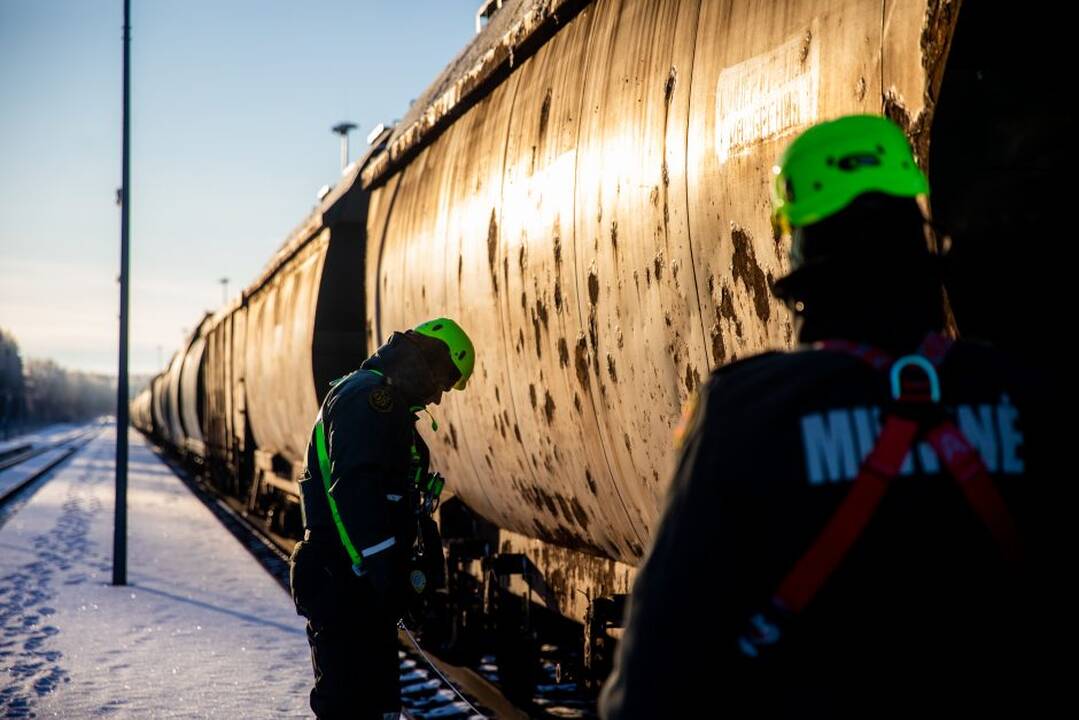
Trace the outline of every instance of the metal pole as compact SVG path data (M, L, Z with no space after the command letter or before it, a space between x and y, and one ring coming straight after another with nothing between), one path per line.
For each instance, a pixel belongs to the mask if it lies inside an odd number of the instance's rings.
M128 333L130 173L130 0L124 0L123 53L123 76L121 226L120 312L116 437L116 482L114 524L112 585L127 585L127 506L128 416Z

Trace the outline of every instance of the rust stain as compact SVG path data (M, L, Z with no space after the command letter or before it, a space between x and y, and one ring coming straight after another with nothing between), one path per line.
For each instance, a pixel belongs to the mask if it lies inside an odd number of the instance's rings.
M541 298L537 297L535 308L537 316L542 323L544 329L547 329L549 324L549 316L547 307Z
M555 404L549 391L545 390L544 414L549 425L553 420L555 409Z
M558 351L560 367L566 367L569 362L569 356L568 345L565 338L559 338L558 343Z
M612 381L616 383L618 382L615 359L609 352L606 357L608 373Z
M556 269L560 271L562 262L560 228L560 222L558 217L556 217L554 222L552 243L553 255Z
M685 379L685 385L687 392L692 393L695 388L700 385L700 374L692 365L687 363Z
M590 303L594 306L598 304L599 294L599 287L598 272L594 260L588 272L588 280L587 278Z
M589 517L585 510L577 498L574 497L570 499L570 506L572 513L572 515L580 528L587 530L589 523Z
M596 310L594 305L589 308L589 318L588 322L589 330L589 339L591 343L593 365L597 378L599 375L599 360L598 337L598 326ZM600 384L602 389L602 382Z
M541 106L539 121L539 126L538 133L541 138L545 135L548 125L549 120L552 95L552 89L548 88Z
M594 495L598 495L598 487L596 483L591 474L590 469L586 467L585 470L585 479L590 491Z
M588 390L590 383L588 368L588 362L587 339L582 332L578 337L575 349L574 356L575 368L578 381L584 389Z
M664 85L664 101L665 105L669 105L672 99L677 80L677 69L673 64L670 68L669 73Z
M492 209L489 222L487 244L489 268L491 280L496 294L498 293L498 282L497 273L495 268L497 248L498 224L497 226L496 210Z
M531 314L531 319L534 333L536 354L538 359L542 359L542 341L540 329L540 321L534 309Z
M534 384L529 384L529 396L531 405L533 409L537 409L537 398L535 386Z
M769 288L764 274L756 260L751 237L743 228L732 223L731 233L734 251L732 262L732 279L736 281L740 280L751 294L753 299L755 312L763 323L767 323L770 319L771 309L769 299Z
M712 346L712 352L713 360L717 366L722 365L726 357L726 352L725 345L721 328L718 322L711 326L710 331Z

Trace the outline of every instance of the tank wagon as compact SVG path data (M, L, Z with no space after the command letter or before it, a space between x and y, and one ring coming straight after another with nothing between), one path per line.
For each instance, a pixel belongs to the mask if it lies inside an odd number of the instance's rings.
M955 289L956 322L1021 347L1026 329L989 322L980 303L989 293L974 268L1002 267L1003 244L979 246L988 214L1007 226L1000 193L971 194L964 189L971 177L1013 177L1040 189L1030 158L1045 130L1062 122L1043 102L1004 104L1024 80L1010 73L986 91L978 73L1000 66L988 38L1009 30L1017 19L988 4L919 0L595 0L510 0L394 127L384 132L280 249L240 298L205 319L149 391L135 417L141 429L205 465L216 483L289 534L297 528L296 482L312 421L330 380L351 370L391 332L441 314L460 318L479 348L476 376L466 393L451 393L438 411L441 431L420 426L467 522L442 518L456 568L587 626L591 639L610 623L654 529L674 457L672 434L684 403L716 365L792 342L793 328L768 288L786 270L786 248L769 226L771 167L786 141L811 123L849 113L887 114L905 128L941 202L944 225L961 258L976 257ZM973 138L989 138L1004 121L1018 140L969 150ZM458 528L485 528L475 543Z

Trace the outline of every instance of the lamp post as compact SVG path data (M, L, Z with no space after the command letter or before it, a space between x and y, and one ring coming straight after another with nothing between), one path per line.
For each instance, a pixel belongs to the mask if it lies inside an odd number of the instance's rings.
M117 395L116 459L112 585L122 586L127 584L127 497L128 429L128 347L129 281L130 156L130 0L124 0L123 53L122 137L122 184L120 192L121 218L120 320Z
M349 133L358 126L353 123L345 121L338 124L331 128L334 133L338 134L341 138L341 169L343 173L348 164L349 148Z

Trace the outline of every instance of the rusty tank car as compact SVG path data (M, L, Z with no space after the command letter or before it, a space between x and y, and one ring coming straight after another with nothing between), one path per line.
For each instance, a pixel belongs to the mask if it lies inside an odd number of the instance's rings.
M923 154L959 5L911 2L743 2L605 0L510 5L501 38L465 54L420 99L361 177L370 194L366 252L368 344L374 346L391 331L443 313L464 320L479 349L476 380L465 395L451 394L440 409L446 430L426 436L441 469L464 504L500 528L500 549L532 557L563 614L584 620L591 598L625 592L655 525L674 457L672 434L683 405L715 365L793 341L789 317L769 293L770 282L785 271L786 249L772 233L769 220L771 165L791 136L813 122L849 113L886 113L902 122Z
M393 331L442 314L460 319L479 348L476 374L466 393L451 393L437 412L441 431L419 424L459 504L478 521L443 525L486 530L480 549L458 556L458 570L528 597L556 614L594 628L599 604L626 593L657 521L674 457L672 434L684 404L716 365L793 343L789 316L770 294L770 282L785 273L787 248L769 225L771 165L792 136L812 123L850 113L886 114L906 129L939 200L939 223L962 260L952 298L957 326L1020 348L1039 332L1019 323L995 323L985 271L1003 273L1007 232L1030 217L1006 209L1045 190L1046 177L1029 159L1044 157L1045 134L1069 125L1038 93L1016 92L1029 78L1005 73L993 90L983 90L980 72L1000 66L992 40L1018 21L993 4L939 0L510 0L413 105L406 118L378 138L237 300L211 318L182 355L199 357L199 412L171 407L174 402L195 402L171 387L193 385L183 357L152 384L142 429L197 456L227 492L269 515L283 534L296 532L296 481L311 423L330 380L354 367ZM970 179L997 177L992 193L970 193ZM1008 306L1012 318L1038 315L1019 299ZM1012 143L988 142L1003 124L1014 134ZM193 444L185 423L197 416L202 424ZM1035 62L1025 48L1006 60ZM1034 278L1029 264L1015 271Z

